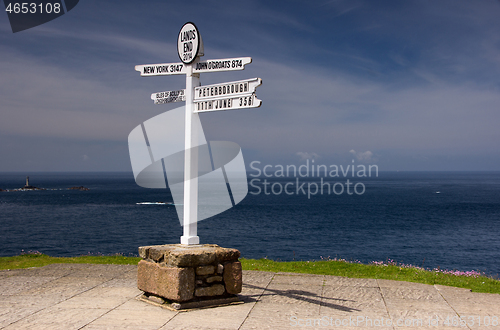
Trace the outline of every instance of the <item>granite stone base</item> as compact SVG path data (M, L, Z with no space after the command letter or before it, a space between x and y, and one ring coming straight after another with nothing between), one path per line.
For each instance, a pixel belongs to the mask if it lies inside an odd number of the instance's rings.
M240 253L237 249L224 248L212 244L194 245L168 244L162 245L139 247L139 255L143 258L138 265L138 288L144 292L142 300L162 305L167 305L174 309L192 308L219 305L235 302L236 295L242 291L242 271L241 264L238 260Z

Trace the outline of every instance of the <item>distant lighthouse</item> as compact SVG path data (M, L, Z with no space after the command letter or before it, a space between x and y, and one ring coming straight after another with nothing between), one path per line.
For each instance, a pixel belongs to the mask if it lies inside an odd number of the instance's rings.
M27 176L26 179L26 185L22 188L25 189L32 189L39 190L39 188L31 186L29 183L29 176Z

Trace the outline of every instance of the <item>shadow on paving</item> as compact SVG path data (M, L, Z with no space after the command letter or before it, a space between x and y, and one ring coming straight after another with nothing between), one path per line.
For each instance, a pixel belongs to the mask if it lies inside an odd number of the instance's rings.
M341 311L349 312L360 311L360 310L339 305L329 302L325 302L321 300L328 299L343 302L349 301L353 302L353 300L348 300L344 299L321 297L314 293L308 291L302 290L297 290L289 289L285 290L271 289L249 284L244 284L244 286L248 288L257 289L261 290L265 292L256 299L251 296L243 296L242 300L246 302L255 302L261 298L265 296L279 295L285 297L318 305L319 306L326 307L334 309Z

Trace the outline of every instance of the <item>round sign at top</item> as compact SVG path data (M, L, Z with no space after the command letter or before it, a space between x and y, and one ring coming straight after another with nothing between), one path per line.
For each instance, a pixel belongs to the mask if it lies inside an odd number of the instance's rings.
M194 23L186 22L182 27L179 33L178 38L177 47L178 45L178 54L180 59L183 63L188 64L192 63L198 55L200 48L201 38L198 30Z

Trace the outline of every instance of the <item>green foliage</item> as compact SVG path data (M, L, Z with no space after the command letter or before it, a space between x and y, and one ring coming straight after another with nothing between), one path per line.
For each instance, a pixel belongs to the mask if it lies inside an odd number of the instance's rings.
M496 293L500 293L500 280L484 276L471 276L447 274L418 268L408 267L401 267L397 265L382 265L354 263L343 261L334 260L318 261L302 261L282 262L265 259L256 260L241 258L243 270L253 270L275 272L285 272L315 274L341 276L355 278L366 278L396 280L435 285L436 284L470 289L475 292Z
M93 256L91 255L65 258L59 257L53 257L38 253L33 253L31 254L26 254L10 257L0 257L0 269L11 269L35 267L40 267L55 263L78 263L101 264L137 264L141 258L135 257L126 257L121 255L103 256Z

